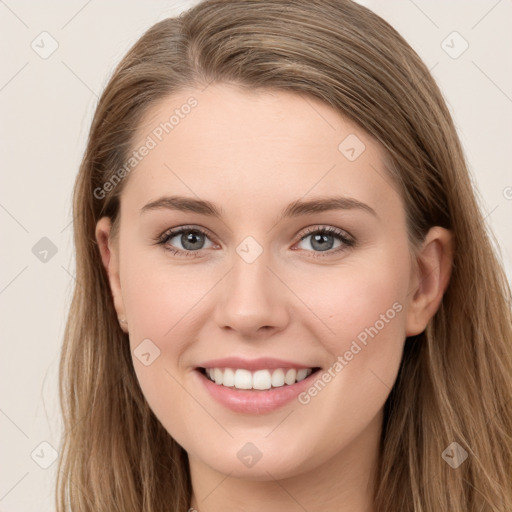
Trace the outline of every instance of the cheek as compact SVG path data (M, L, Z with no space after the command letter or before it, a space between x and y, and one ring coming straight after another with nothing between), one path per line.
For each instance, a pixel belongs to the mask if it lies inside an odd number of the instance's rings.
M130 334L133 334L134 341L139 338L171 339L174 331L180 330L181 322L188 322L194 307L206 293L211 279L207 281L194 274L205 274L205 271L195 271L192 265L181 265L173 264L167 260L163 249L154 247L142 248L135 243L127 240L121 254L128 255L121 263L121 281L123 300L127 316L130 320Z
M199 320L198 316L205 306L205 297L218 280L209 268L199 265L172 265L159 255L156 262L154 255L134 247L130 253L128 247L124 254L131 254L121 265L121 281L126 315L129 319L129 334L133 363L139 384L147 401L154 413L165 426L172 428L172 434L177 440L186 437L187 419L194 411L193 401L180 383L185 376L184 371L188 369L181 365L182 355L195 339L194 328L199 322L205 322L205 316ZM150 354L139 359L140 354ZM177 409L181 414L176 415Z
M141 390L153 413L172 435L176 439L182 441L187 439L188 418L194 414L194 402L181 383L183 376L179 367L180 357L190 340L190 333L187 338L187 329L194 316L194 305L198 303L211 284L196 281L194 286L189 285L192 272L180 272L179 267L162 264L162 258L157 266L147 254L134 248L131 252L124 252L131 255L121 265L121 281L126 314L129 319L129 335L133 364Z
M382 264L343 270L339 272L336 280L315 279L315 287L304 288L299 292L308 297L305 301L317 317L308 322L309 329L316 333L323 347L331 356L328 366L299 398L299 402L303 405L295 419L305 423L311 418L317 418L325 438L333 440L329 445L319 441L311 454L312 462L319 461L334 449L340 449L356 437L371 421L382 408L393 386L400 366L405 338L405 300L408 282L408 266L404 263L403 272L391 259L380 260ZM318 319L329 327L330 332Z
M350 411L359 420L361 426L382 407L394 383L400 365L405 337L405 307L409 281L409 263L407 250L391 249L371 258L358 260L357 264L350 264L331 272L328 279L325 273L310 277L297 291L315 315L308 323L309 330L315 332L324 349L331 355L327 370L322 375L322 382L306 393L303 400L312 416L321 415L325 403L332 403L333 426L347 421L346 412Z
M369 339L401 339L405 331L405 303L409 282L409 265L404 253L391 252L371 257L341 265L337 268L324 269L299 280L295 279L294 291L308 307L309 311L303 318L312 318L309 325L318 333L322 331L322 344L333 354L339 355L350 349L350 345L353 340L358 340L363 343Z
M353 340L358 340L363 344L369 340L379 336L380 339L396 339L396 334L403 332L403 322L404 316L399 314L404 309L402 288L393 275L384 275L376 271L373 275L362 276L354 274L343 281L343 285L329 297L329 325L334 333L325 338L325 342L332 346L328 347L337 354L350 348L347 343Z

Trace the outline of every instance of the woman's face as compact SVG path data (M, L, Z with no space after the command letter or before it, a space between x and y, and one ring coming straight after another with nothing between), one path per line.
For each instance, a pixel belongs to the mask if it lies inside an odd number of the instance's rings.
M142 390L152 410L169 433L189 454L191 463L232 476L255 479L283 478L310 471L339 457L354 462L375 451L382 420L382 409L397 376L405 337L424 330L411 306L418 280L407 237L403 203L383 166L384 151L370 136L317 100L285 92L246 92L229 85L211 85L203 91L193 89L177 94L154 106L139 127L133 150L137 152L121 197L120 227L118 236L103 254L119 316L126 319L135 370ZM109 221L105 218L98 223L97 236L108 233ZM212 382L199 368L212 369ZM184 228L184 233L168 233Z

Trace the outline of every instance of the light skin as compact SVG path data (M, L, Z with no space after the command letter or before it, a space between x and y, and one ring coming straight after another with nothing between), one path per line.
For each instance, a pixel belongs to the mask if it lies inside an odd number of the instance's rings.
M147 367L134 356L133 363L142 390L152 410L169 433L189 454L193 491L191 506L202 512L248 511L373 512L371 500L384 405L398 373L405 337L421 333L438 308L449 279L453 251L451 233L437 226L430 230L416 253L407 239L404 205L383 165L384 149L364 131L318 100L282 91L247 92L230 85L212 84L203 91L195 89L179 92L152 106L139 127L134 148L140 147L150 132L193 94L199 104L138 165L128 178L122 193L118 236L109 240L111 221L104 217L97 223L96 238L109 279L115 308L129 337L132 352L147 338L160 349L160 356ZM364 329L374 325L396 302L403 307L306 406L295 400L272 412L256 414L235 413L213 400L205 391L194 368L204 360L236 355L250 359L266 356L301 362L327 371ZM291 202L344 195L368 205L375 213L363 208L333 210L280 219L279 214ZM170 194L210 201L222 210L222 218L164 208L141 210L145 205ZM207 235L188 246L186 236L176 235L165 243L170 247L199 256L175 255L154 241L167 230L183 226L206 229ZM351 247L328 232L323 251L307 228L336 228L355 242ZM352 162L337 146L352 133L364 143L366 149ZM236 249L250 235L264 251L250 264L242 258ZM263 454L252 468L242 464L236 453L249 441Z

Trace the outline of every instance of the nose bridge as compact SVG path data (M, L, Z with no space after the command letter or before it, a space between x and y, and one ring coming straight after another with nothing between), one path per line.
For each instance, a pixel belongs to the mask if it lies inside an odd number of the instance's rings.
M282 328L287 322L285 288L276 277L271 269L273 259L270 251L261 244L253 237L246 237L234 250L231 270L224 281L222 299L218 302L215 315L217 323L220 327L230 327L247 335L255 332L262 327L273 327Z

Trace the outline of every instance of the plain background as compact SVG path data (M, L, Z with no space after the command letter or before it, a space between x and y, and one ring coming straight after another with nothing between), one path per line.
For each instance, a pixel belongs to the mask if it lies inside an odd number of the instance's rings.
M165 17L175 15L197 2L94 0L33 2L8 0L0 3L1 63L0 74L1 144L2 185L0 195L0 218L2 229L0 288L2 331L0 415L0 511L5 512L53 511L56 464L53 449L58 449L61 430L57 389L58 362L67 311L74 283L72 241L71 190L76 176L96 102L117 62L149 26ZM422 57L441 87L456 122L489 229L494 231L506 271L511 278L512 233L510 227L512 204L511 142L512 124L512 73L510 67L512 4L509 0L435 0L394 0L383 2L368 0L363 2L393 25ZM59 48L45 59L40 55L57 43Z

